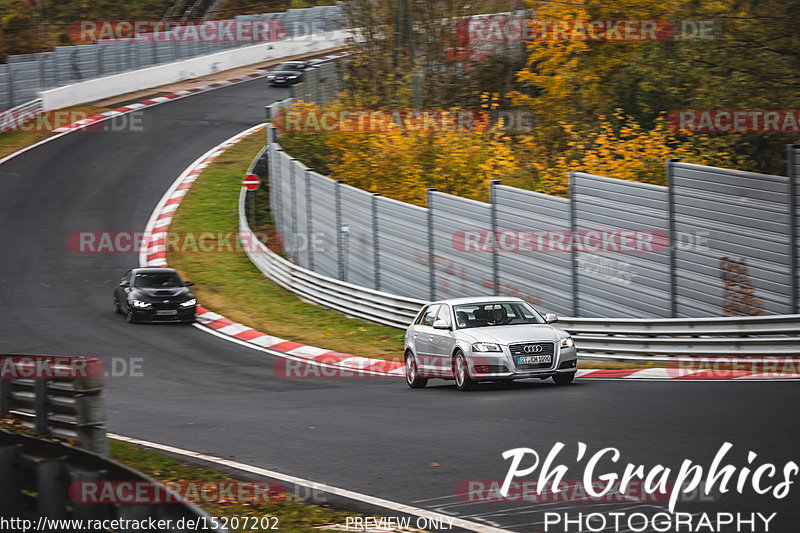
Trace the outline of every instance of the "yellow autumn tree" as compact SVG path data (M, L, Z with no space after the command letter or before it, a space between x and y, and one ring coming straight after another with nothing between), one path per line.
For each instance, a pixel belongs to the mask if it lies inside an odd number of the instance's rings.
M433 187L442 192L484 201L488 199L488 181L513 176L520 164L516 157L509 138L500 129L489 124L488 116L481 116L469 131L457 128L434 131L423 128L389 127L383 128L347 128L343 127L315 128L316 120L311 118L329 112L336 116L352 107L335 100L321 108L313 104L301 103L293 109L302 112L307 119L295 120L296 124L312 126L287 132L281 140L286 151L308 164L313 153L325 153L325 164L315 164L316 168L326 171L334 178L359 188L418 205L425 205L427 188ZM278 127L291 130L279 121ZM497 104L487 103L487 108ZM448 110L454 114L460 110Z
M665 162L669 157L700 164L719 164L729 160L730 154L715 149L708 138L700 136L691 143L681 140L672 132L663 116L659 117L652 129L644 129L620 110L615 110L612 120L601 115L595 127L587 131L563 122L559 124L567 138L566 149L554 157L540 149L536 139L530 137L523 141L532 156L530 160L538 174L539 182L536 189L542 192L564 196L568 195L568 172L578 171L616 178L660 185L666 185Z

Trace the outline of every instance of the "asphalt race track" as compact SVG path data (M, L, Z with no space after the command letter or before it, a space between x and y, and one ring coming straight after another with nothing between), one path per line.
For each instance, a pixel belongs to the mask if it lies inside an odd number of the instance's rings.
M800 433L797 414L800 389L796 383L578 381L569 387L556 387L549 381L485 387L473 393L462 393L444 382L413 392L399 379L283 379L273 374L273 356L216 337L188 325L130 325L112 311L111 289L125 270L137 264L137 254L78 254L67 249L67 234L80 230L141 231L158 200L181 171L209 148L262 120L264 104L287 95L284 89L269 88L263 79L227 87L146 109L145 132L73 133L24 153L0 166L0 353L81 354L110 358L141 358L143 377L109 377L104 391L110 432L211 454L402 503L435 510L514 531L543 531L543 510L602 512L638 504L590 504L472 503L459 501L455 488L464 480L503 480L510 464L500 456L508 448L531 447L543 458L557 441L567 445L557 460L570 467L567 479L580 479L586 461L576 462L577 442L586 443L591 454L607 446L619 448L622 456L614 471L621 472L626 463L677 468L687 458L706 468L726 440L735 446L725 459L739 469L747 466L747 451L758 453L752 468L770 461L779 467L796 458ZM678 509L690 512L778 512L768 531L788 532L800 529L800 487L784 498L732 491L714 503L679 504Z

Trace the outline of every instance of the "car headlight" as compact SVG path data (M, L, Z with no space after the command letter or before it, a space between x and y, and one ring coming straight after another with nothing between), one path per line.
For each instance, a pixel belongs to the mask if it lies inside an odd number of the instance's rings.
M196 299L190 299L180 304L181 307L190 307L196 305Z
M569 348L574 346L574 342L572 338L568 337L561 340L561 348Z
M492 343L479 342L472 345L472 350L475 352L501 352L502 350L498 344Z
M291 76L287 76L288 79L294 79L298 77L299 76L293 75Z
M132 300L131 304L135 307L140 308L146 308L151 306L151 303L137 300Z
M267 79L274 79L275 77L275 75L273 74L269 74L268 76L267 74Z

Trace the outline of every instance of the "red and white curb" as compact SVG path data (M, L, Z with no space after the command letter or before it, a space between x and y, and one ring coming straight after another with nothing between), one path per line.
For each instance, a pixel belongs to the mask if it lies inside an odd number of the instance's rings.
M356 371L361 375L389 376L404 377L404 367L402 363L356 356L294 342L259 332L247 326L238 323L198 305L197 319L198 323L224 336L284 355L294 360L302 360L307 362L349 371ZM213 161L228 149L247 136L264 128L266 124L261 123L232 137L208 151L190 165L174 182L159 202L151 215L144 232L146 238L140 252L139 262L141 266L167 266L165 243L169 226L176 210L199 174Z
M403 377L405 372L403 363L356 356L294 342L263 333L229 319L198 305L197 322L219 336L257 348L264 349L293 360L299 360L349 372L356 371L361 375L371 375L389 377ZM210 163L231 147L252 133L264 128L266 124L262 123L236 135L211 149L190 165L173 183L154 209L145 229L148 240L142 247L139 261L141 266L167 266L165 241L174 213L198 176ZM738 380L789 379L799 379L800 374L775 374L741 371L723 371L683 369L652 368L648 369L582 369L577 371L576 377L587 379L618 379L659 380L676 379L709 380L732 379ZM225 86L265 76L265 72L246 76L174 93L169 95L126 106L85 119L54 131L64 133L75 131L117 115ZM315 59L309 62L318 63L348 55L347 51Z
M124 106L80 120L65 126L54 129L53 133L61 133L73 131L87 130L91 127L113 117L141 109L216 89L260 78L267 76L268 72L259 72L243 76L175 92L167 95ZM350 52L338 52L330 55L308 60L308 64L317 64L347 56Z
M356 356L298 343L263 333L200 306L198 306L197 322L220 337L259 349L264 349L283 357L339 370L343 373L356 371L360 376L404 377L404 367L402 363ZM208 151L194 162L176 179L152 212L144 233L150 239L140 252L140 266L166 266L165 239L175 212L186 194L201 172L214 160L245 137L265 127L265 124L260 124L234 136ZM603 369L579 369L575 376L584 379L657 380L733 380L796 379L800 377L798 373L768 373L739 370L719 370L698 368Z

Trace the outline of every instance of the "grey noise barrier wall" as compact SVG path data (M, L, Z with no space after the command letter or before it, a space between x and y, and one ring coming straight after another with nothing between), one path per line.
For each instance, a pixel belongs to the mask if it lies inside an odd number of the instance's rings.
M800 287L798 232L800 225L800 146L787 148L789 177L765 175L669 160L666 165L668 186L658 186L578 172L570 173L570 198L561 198L490 182L490 204L428 190L427 208L400 202L345 185L304 167L273 142L269 147L272 200L278 232L301 245L287 252L298 265L329 277L381 292L427 301L460 296L503 295L523 297L543 311L576 317L666 318L792 314L799 311ZM564 250L557 241L564 239L568 245ZM273 129L269 139L278 139Z

